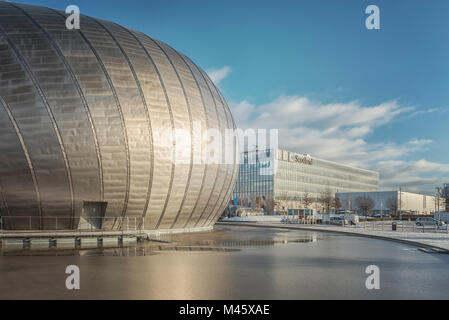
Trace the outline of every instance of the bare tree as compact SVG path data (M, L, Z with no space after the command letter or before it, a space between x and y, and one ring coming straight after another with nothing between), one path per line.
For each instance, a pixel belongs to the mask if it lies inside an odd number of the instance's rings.
M278 205L279 204L275 201L273 199L271 195L265 197L265 206L264 204L267 214L270 215L274 213L274 209L276 205Z
M337 197L335 197L333 201L333 205L332 206L336 211L342 207L342 205L340 199Z
M318 201L328 213L329 213L334 204L334 196L329 189L324 192L322 192L318 200Z
M360 211L364 213L365 216L369 214L371 212L375 205L374 201L371 197L367 196L360 196L355 199L355 203L357 207Z
M387 199L386 207L390 210L393 215L397 215L400 207L404 207L402 206L404 205L400 205L400 201L397 197L393 196ZM403 202L401 203L403 204Z
M308 192L307 191L304 195L303 199L302 203L303 202L305 208L308 209L311 204L313 203L313 199L310 196Z
M438 197L438 193L435 197L434 195L434 200L435 212L439 211L444 210L445 206L445 200L442 196L440 192Z
M449 211L449 185L447 184L445 184L443 189L442 196L444 200L444 209L445 211Z

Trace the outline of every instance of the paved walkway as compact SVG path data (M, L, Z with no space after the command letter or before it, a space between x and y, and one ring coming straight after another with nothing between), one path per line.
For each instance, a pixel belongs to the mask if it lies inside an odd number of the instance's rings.
M443 233L395 231L387 230L373 230L361 228L345 227L333 225L311 225L293 224L271 223L226 222L219 222L220 225L237 225L257 227L283 228L288 229L293 229L315 231L330 232L347 234L374 238L400 242L414 245L421 247L435 248L449 251L449 234Z

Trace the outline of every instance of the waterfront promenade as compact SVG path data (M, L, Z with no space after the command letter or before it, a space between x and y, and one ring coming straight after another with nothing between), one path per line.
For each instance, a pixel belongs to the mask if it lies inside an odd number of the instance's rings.
M449 235L446 231L438 230L436 232L431 228L411 228L411 224L408 225L404 222L406 232L401 230L401 225L397 231L392 231L391 222L386 222L376 225L369 222L365 224L363 222L356 226L344 226L321 224L286 224L278 222L219 222L220 225L248 226L255 227L275 228L316 231L336 233L375 238L380 239L405 243L425 248L432 248L449 252Z

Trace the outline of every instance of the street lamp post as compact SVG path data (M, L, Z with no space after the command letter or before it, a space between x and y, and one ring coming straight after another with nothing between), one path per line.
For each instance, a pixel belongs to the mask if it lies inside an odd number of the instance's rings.
M381 198L380 205L380 217L382 221L383 215L383 202Z
M437 195L437 202L438 218L438 224L439 226L441 222L440 211L440 187L436 187Z

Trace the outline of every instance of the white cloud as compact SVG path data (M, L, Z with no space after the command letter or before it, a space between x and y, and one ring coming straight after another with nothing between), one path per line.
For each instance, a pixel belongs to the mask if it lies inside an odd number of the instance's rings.
M248 121L250 118L252 123L246 123L247 125L260 124L262 119L269 119L269 121L262 121L263 126L301 126L340 127L338 128L349 127L355 128L365 126L376 127L389 122L395 117L400 114L412 110L412 108L406 107L399 107L396 101L391 101L372 107L365 107L360 105L357 101L346 103L339 103L323 104L311 101L307 98L293 95L294 96L281 96L275 100L267 104L255 107L246 101L236 104L231 104L231 107L238 110L244 106L248 112L244 120Z
M324 104L312 101L305 97L294 95L290 96L281 96L269 103L257 106L246 101L235 103L229 103L239 128L256 128L279 129L279 146L296 152L307 153L317 157L373 169L380 172L382 189L396 187L402 184L406 187L428 189L442 182L441 172L445 172L449 183L449 164L441 164L430 162L424 159L413 162L397 161L425 150L432 144L432 140L423 138L411 138L407 141L399 142L386 141L382 142L369 142L367 138L383 126L392 124L400 118L407 118L420 112L411 107L400 106L397 101L389 101L373 106L365 106L357 101L345 103L334 103ZM435 112L437 110L429 109L425 113Z
M434 188L448 181L449 169L449 164L443 164L429 161L424 159L422 159L415 161L402 161L398 160L386 161L380 161L371 168L380 172L381 185L382 189L398 189L399 186L408 191L423 192L434 193Z
M392 101L369 107L363 106L358 102L321 104L300 96L282 96L267 104L259 106L253 105L246 101L238 103L231 103L230 106L237 120L237 126L244 128L270 128L280 129L280 146L299 152L305 152L331 160L342 161L357 165L368 166L372 161L399 156L421 149L431 142L423 139L414 139L403 144L387 143L366 143L365 138L377 128L393 121L398 115L410 112L413 108L405 107L400 107L396 101Z
M222 80L226 78L231 72L231 68L229 66L225 66L219 69L209 69L206 71L209 76L214 83L214 84L218 86Z
M409 119L410 118L420 115L433 113L439 111L439 109L435 108L430 108L432 109L423 110L419 110L414 112L409 115Z

